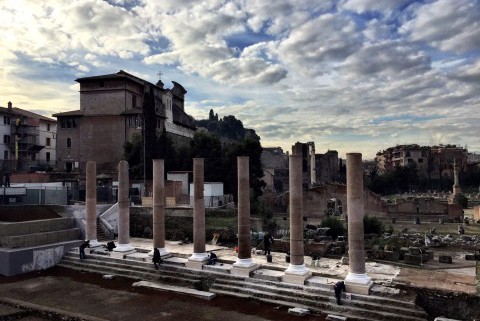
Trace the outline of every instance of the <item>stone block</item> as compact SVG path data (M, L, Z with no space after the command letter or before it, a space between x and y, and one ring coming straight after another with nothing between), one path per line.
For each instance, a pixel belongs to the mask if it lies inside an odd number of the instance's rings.
M409 249L408 253L411 255L420 255L421 253L420 248L416 247L409 247Z
M400 255L398 251L384 251L385 259L385 260L390 261L398 261Z
M404 260L405 264L417 265L421 265L422 262L421 258L422 260L421 256L417 255L405 254L404 256Z
M288 311L288 313L293 315L300 316L304 316L310 313L308 309L302 308L289 308Z
M337 315L329 314L328 316L327 314L326 320L333 321L344 321L348 320L347 317Z
M39 245L48 244L48 238L47 234L43 233L39 233L41 234L36 234L37 244Z
M439 258L439 262L442 263L452 263L452 256L446 255L440 255Z

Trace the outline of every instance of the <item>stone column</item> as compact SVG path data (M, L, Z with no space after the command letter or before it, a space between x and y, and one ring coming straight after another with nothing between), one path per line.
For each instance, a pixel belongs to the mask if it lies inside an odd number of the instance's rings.
M134 247L129 244L129 235L130 231L129 226L129 208L130 204L129 199L129 185L128 162L124 160L120 160L118 167L119 172L118 179L118 202L119 206L118 221L118 244L114 251L119 252L125 252L134 250Z
M349 260L349 272L345 280L347 292L363 294L369 294L369 290L373 283L366 273L365 266L364 235L363 219L364 215L364 197L363 180L362 157L362 153L347 153L346 167L347 173L347 186L348 230Z
M165 192L164 169L164 159L154 159L153 162L153 247L159 249L161 256L165 256L169 254L165 247ZM152 249L151 255L153 255L153 251Z
M250 217L250 195L249 172L249 156L239 156L237 159L238 195L238 257L231 270L231 274L240 276L249 277L250 272L258 268L258 265L254 263L251 257L251 240Z
M452 198L455 198L455 196L461 193L461 188L459 182L459 176L460 168L458 164L456 159L454 159L454 178L453 193Z
M310 142L309 145L310 166L310 174L311 178L310 182L312 187L317 183L316 176L316 164L315 147L314 142Z
M302 155L300 154L289 155L289 212L290 226L290 263L283 277L284 282L299 284L304 284L305 280L313 275L306 267L304 263L303 228L303 191L302 184L303 180L302 173Z
M191 257L189 257L186 267L188 268L201 270L203 265L209 257L205 251L205 211L204 188L204 158L193 158L194 192L193 226L193 253Z
M85 239L90 241L90 246L93 247L101 246L97 239L97 227L96 204L96 163L92 161L88 161L86 165L86 212L85 216L86 224L86 233Z

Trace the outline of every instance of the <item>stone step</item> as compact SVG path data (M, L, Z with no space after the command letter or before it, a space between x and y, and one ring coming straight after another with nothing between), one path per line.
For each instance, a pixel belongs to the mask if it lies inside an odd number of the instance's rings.
M58 266L87 272L103 274L109 274L128 278L136 280L140 279L147 280L152 280L161 281L166 283L183 284L192 287L199 281L194 279L188 279L180 277L176 277L165 275L160 272L155 270L150 272L134 271L126 269L111 267L107 267L99 265L85 263L77 264L79 263L73 264L69 262L62 261Z
M231 270L233 266L232 264L222 263L217 263L214 265L204 265L203 268L204 271L211 271L219 273L228 274L230 274L230 270Z
M249 295L256 298L260 297L286 301L295 306L302 304L311 308L315 308L321 310L335 307L335 309L347 310L355 310L355 314L367 317L370 317L378 312L389 315L389 320L425 320L426 315L423 311L400 308L393 306L388 306L385 310L385 306L352 301L343 299L343 306L337 306L332 292L330 296L318 295L310 295L300 292L296 292L294 298L292 298L292 292L287 290L279 290L272 286L268 287L260 287L249 284L238 286L222 284L215 282L210 290L212 291L221 290L228 292L238 292ZM409 315L409 317L404 317L398 318L398 315Z
M327 286L328 282L317 278L316 282L321 286L309 285L295 285L268 279L239 277L226 273L228 266L221 270L212 266L204 266L204 270L199 271L187 269L181 265L188 259L174 257L164 260L157 271L153 268L153 263L129 258L103 256L92 254L87 256L87 260L80 261L76 252L72 251L67 253L62 261L62 266L98 273L120 275L134 279L149 280L154 280L167 283L182 283L192 287L207 278L214 278L213 285L209 288L211 292L239 297L246 297L261 301L282 302L289 307L298 307L302 305L307 308L327 313L348 316L348 320L393 321L415 321L426 320L426 313L420 309L412 302L370 295L366 296L349 294L350 300L343 298L341 306L337 306L333 294L333 290Z
M161 273L163 277L171 279L188 280L189 283L197 282L200 278L188 273L182 273L178 271L172 271L164 268L164 266L160 265L159 270L155 270L153 263L143 263L143 265L131 265L131 263L136 261L120 262L113 261L109 262L95 258L84 260L81 261L78 257L64 257L60 264L72 266L72 268L83 268L83 267L92 269L94 268L98 270L98 273L106 274L107 270L112 272L113 275L117 271L123 272L128 270L132 275L136 272L141 273Z
M281 282L270 282L267 280L256 278L251 278L243 280L234 280L227 278L217 278L217 283L231 284L240 286L242 285L256 287L252 284L269 285L273 285L273 289L286 289L292 291L313 293L329 297L332 296L333 290L333 284L331 287L325 286L320 286L320 287L309 285L301 286L303 285L297 285ZM417 309L415 302L398 299L388 298L372 295L367 295L349 294L353 300L363 302L363 301L367 302L390 305L407 308L408 309ZM335 279L325 278L324 284L332 280L336 281Z

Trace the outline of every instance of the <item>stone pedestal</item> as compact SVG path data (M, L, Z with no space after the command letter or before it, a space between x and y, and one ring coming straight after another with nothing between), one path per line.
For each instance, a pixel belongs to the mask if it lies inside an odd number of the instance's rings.
M289 264L289 266L285 272L284 276L282 277L282 281L287 283L298 284L304 285L306 280L311 277L312 277L312 272L307 268L306 268L304 264L300 265L297 265Z
M188 268L201 270L204 263L208 260L208 256L205 250L205 218L204 183L204 158L194 158L193 161L194 189L194 198L193 221L193 253L191 257L189 257L186 267Z
M254 263L252 259L250 258L246 258L248 259L237 259L237 260L233 265L232 270L231 268L230 273L233 275L245 277L250 277L250 273L254 271L259 268L258 264Z
M129 205L129 185L128 166L128 162L123 160L119 162L118 168L119 172L118 181L118 202L119 206L118 223L118 243L116 247L112 251L119 252L126 252L134 250L135 248L129 244Z
M349 272L345 280L345 283L347 292L362 294L368 294L373 283L365 272L364 230L363 229L364 205L363 175L362 164L362 157L361 153L347 153L347 197L348 219L348 233L349 255Z

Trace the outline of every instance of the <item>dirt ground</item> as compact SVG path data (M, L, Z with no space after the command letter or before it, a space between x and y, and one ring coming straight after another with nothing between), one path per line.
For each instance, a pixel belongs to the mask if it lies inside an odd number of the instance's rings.
M0 276L0 303L3 298L8 298L74 313L78 313L108 320L123 321L140 320L145 321L168 320L193 320L204 321L211 320L260 321L273 320L277 321L298 320L311 320L324 321L326 316L312 315L301 317L288 314L287 308L258 302L253 300L233 298L224 296L218 296L212 300L208 301L184 295L174 294L142 288L132 288L133 280L116 277L111 280L105 279L99 274L79 272L59 267L55 267L47 270L14 277L6 277Z
M63 217L52 209L48 207L36 206L0 206L0 222L22 222L27 221L47 219L58 218Z

